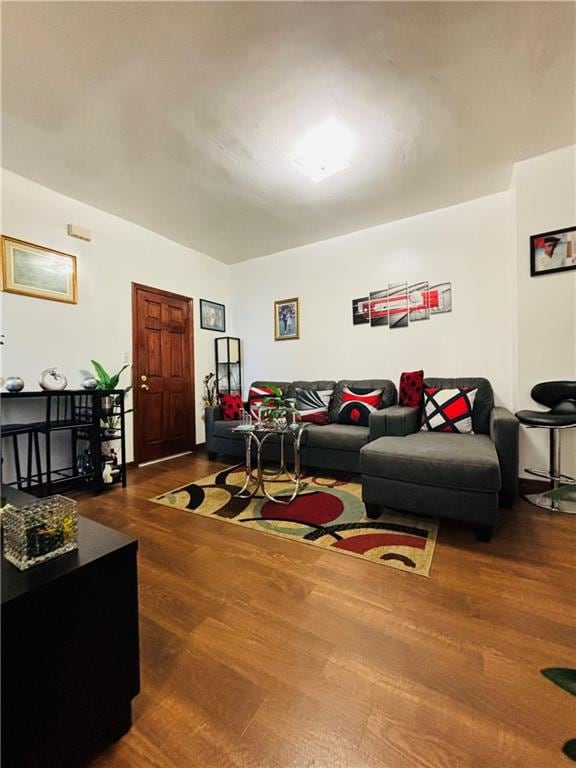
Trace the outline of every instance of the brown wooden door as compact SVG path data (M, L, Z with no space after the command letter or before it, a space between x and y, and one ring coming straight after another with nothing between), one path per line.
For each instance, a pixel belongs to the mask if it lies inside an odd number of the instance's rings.
M133 353L134 357L133 374L134 396L135 460L140 463L192 450L195 446L194 384L193 365L193 319L191 299L133 283Z

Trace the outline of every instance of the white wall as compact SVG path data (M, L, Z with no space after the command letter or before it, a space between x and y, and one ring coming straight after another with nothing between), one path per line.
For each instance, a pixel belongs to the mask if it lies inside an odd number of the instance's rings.
M123 352L131 352L131 281L135 281L194 297L195 301L197 440L203 441L201 378L214 367L213 332L199 330L198 297L210 298L228 305L228 331L242 337L245 384L254 379L387 377L397 382L401 371L423 367L427 375L484 375L492 381L497 401L513 409L535 406L528 395L535 382L556 378L576 378L576 272L529 277L529 235L576 224L576 148L571 147L517 164L510 191L229 267L135 225L65 197L11 173L3 172L3 233L78 255L80 301L76 307L3 293L2 331L6 334L3 375L23 375L28 388L36 388L39 371L51 365L60 366L73 386L79 384L91 357L114 369L121 365ZM351 299L400 281L453 282L453 312L397 330L352 325ZM301 298L301 340L274 342L273 301L293 296ZM546 434L521 429L521 466L547 466ZM564 433L565 471L576 473L576 435ZM93 243L83 243L65 235L69 221L94 230Z
M235 331L243 338L246 385L253 379L328 379L374 377L389 378L397 383L402 371L422 368L430 376L485 376L492 381L498 402L513 407L513 288L515 263L512 195L506 192L434 212L231 266ZM352 299L386 287L388 283L421 280L453 282L453 313L436 316L401 329L352 325ZM274 342L273 301L294 296L300 297L301 340Z
M515 169L512 189L515 197L517 241L517 268L516 273L518 301L517 332L517 366L515 374L516 402L518 408L540 408L530 399L530 389L538 382L557 379L576 379L576 271L530 277L529 242L530 235L576 225L576 147L570 147L518 163ZM543 430L521 430L521 443L522 467L548 466L547 433ZM576 430L567 430L562 434L563 468L566 473L576 475Z
M196 390L196 432L199 443L204 440L201 399L203 375L214 368L214 333L199 329L199 297L229 304L228 266L119 218L71 199L7 171L2 172L2 232L6 235L77 255L79 303L72 305L2 293L2 331L5 335L2 376L19 375L24 378L27 389L38 389L38 376L43 369L55 365L66 375L71 387L79 386L90 365L90 359L98 359L107 369L116 370L121 366L124 352L131 356L131 282L137 282L192 297L194 302ZM93 231L93 241L89 243L66 236L67 223L79 224ZM128 432L127 457L130 461L133 455L131 417ZM128 370L121 381L127 386L130 379Z

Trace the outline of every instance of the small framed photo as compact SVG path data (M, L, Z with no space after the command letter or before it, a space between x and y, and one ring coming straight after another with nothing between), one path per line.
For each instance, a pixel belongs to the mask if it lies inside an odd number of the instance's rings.
M576 226L557 230L530 236L531 262L531 276L538 276L546 274L576 269Z
M200 316L201 328L221 332L225 332L225 305L207 300L200 299Z
M7 292L33 297L74 304L78 303L77 290L77 265L75 256L2 235L2 289Z
M299 298L293 298L289 299L275 301L274 308L275 330L275 340L280 340L299 339Z

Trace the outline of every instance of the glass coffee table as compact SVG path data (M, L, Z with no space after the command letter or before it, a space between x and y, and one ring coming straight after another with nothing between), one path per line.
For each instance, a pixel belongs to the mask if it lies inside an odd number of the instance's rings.
M232 431L243 435L245 440L245 481L243 486L236 496L240 498L253 498L260 490L266 498L275 503L282 504L289 504L307 484L302 481L300 457L300 447L302 435L307 425L300 423L283 426L258 424L236 426ZM279 438L280 457L278 470L269 470L263 468L263 449L265 445L274 435ZM281 483L293 483L293 490L291 496L279 498L270 494L266 486L267 483ZM291 447L294 467L292 472L287 468L286 459ZM253 457L253 445L255 449L255 457Z

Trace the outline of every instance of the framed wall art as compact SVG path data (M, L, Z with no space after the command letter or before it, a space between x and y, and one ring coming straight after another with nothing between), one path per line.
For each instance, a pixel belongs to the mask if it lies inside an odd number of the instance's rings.
M299 298L293 298L289 299L276 301L274 305L275 335L275 340L280 340L299 339Z
M1 241L2 261L2 289L7 292L33 297L74 304L78 303L77 290L77 265L75 256L2 235Z
M225 305L207 300L200 299L200 320L201 328L221 332L225 332Z
M530 236L530 256L531 276L538 276L546 274L576 269L576 226L557 230Z

